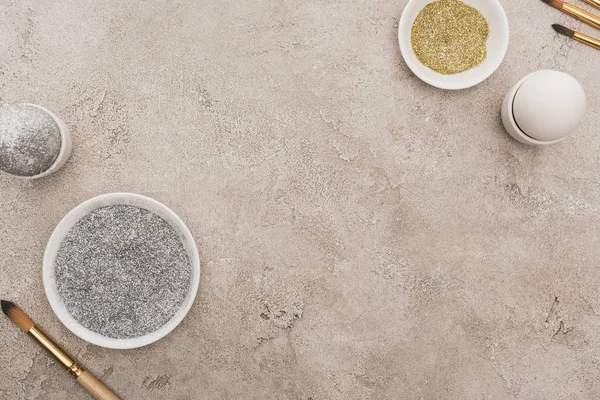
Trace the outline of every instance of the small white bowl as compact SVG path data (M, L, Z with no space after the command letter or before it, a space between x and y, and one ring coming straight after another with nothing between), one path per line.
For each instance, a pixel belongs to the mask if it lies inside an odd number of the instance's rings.
M487 44L487 58L479 66L459 74L443 75L433 71L419 61L413 51L411 40L412 27L417 16L426 5L437 0L410 0L404 9L400 18L398 34L401 53L406 63L415 75L428 84L443 89L453 90L464 89L479 84L490 76L497 70L505 56L509 41L509 27L506 15L498 0L461 0L466 4L477 9L487 21L490 29Z
M62 219L53 232L46 247L43 263L43 282L48 300L53 310L61 321L69 330L82 339L90 343L103 347L117 349L129 349L141 347L152 343L164 337L176 328L190 310L198 291L200 275L200 263L197 248L193 237L183 221L171 210L161 203L145 196L129 193L112 193L99 196L84 202L73 209ZM192 279L189 291L186 298L177 312L168 322L156 331L140 337L125 339L115 339L101 335L86 328L71 316L61 299L56 286L54 270L54 261L63 238L78 221L93 210L111 205L131 205L145 209L161 217L167 222L178 232L192 264Z

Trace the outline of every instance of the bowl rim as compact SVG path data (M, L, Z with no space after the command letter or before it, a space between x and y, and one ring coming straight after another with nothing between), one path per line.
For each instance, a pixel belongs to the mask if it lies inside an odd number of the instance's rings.
M182 322L194 303L198 290L201 270L199 256L195 241L190 231L178 215L165 205L151 198L139 194L118 192L99 195L81 203L66 214L56 226L50 237L44 253L42 272L45 292L51 308L65 327L77 336L88 342L102 347L114 349L130 349L142 347L158 341L169 334ZM180 308L172 318L157 330L146 335L134 338L122 339L111 338L101 335L86 328L73 318L60 299L56 289L54 277L54 260L63 238L76 222L93 210L106 206L118 204L133 205L146 209L158 215L178 231L184 241L185 247L192 264L192 279L189 291Z
M413 21L408 21L408 12L422 4L422 7L437 0L409 0L401 14L398 26L398 41L401 54L406 64L413 73L413 74L426 83L437 88L448 90L460 90L469 88L475 86L489 78L501 65L507 53L510 37L510 30L507 16L505 11L501 4L498 0L490 0L502 20L502 24L506 33L503 37L501 52L501 56L495 64L485 73L469 81L462 83L456 83L446 82L441 79L433 79L425 75L421 69L428 68L419 62L415 63L406 55L413 52L411 46L406 47L401 34L408 23Z

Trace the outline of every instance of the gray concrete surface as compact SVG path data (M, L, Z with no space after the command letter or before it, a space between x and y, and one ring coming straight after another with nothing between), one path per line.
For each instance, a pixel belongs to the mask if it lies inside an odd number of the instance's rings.
M406 0L259 1L63 1L1 0L0 5L0 102L37 102L62 116L74 133L74 154L58 175L31 184L0 176L0 297L16 301L72 353L125 399L283 399L306 400L353 399L594 399L600 397L600 274L600 167L598 51L557 36L549 25L560 21L589 33L595 32L536 0L503 1L513 34L507 57L498 72L478 87L458 92L439 91L415 79L401 59L396 42L397 21ZM51 231L65 213L89 197L112 191L133 191L158 199L180 214L198 240L203 270L198 299L184 323L163 341L135 351L112 351L86 344L66 330L51 311L43 291L41 273L42 254ZM505 135L498 116L503 96L523 75L546 67L574 74L588 91L589 111L578 134L554 147L539 149L522 146ZM5 319L0 317L0 399L85 399L87 394L34 344Z

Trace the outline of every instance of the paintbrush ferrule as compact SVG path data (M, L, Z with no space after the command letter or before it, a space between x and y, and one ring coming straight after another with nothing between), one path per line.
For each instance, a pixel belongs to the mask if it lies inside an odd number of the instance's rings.
M575 32L572 38L579 42L587 45L600 50L600 40L594 38L578 32Z
M63 350L57 345L40 329L34 325L28 332L35 339L51 354L75 377L79 377L83 371L83 369L75 363L73 359Z
M597 16L581 9L568 3L564 3L564 4L561 10L565 13L585 23L598 29L600 29L600 17Z

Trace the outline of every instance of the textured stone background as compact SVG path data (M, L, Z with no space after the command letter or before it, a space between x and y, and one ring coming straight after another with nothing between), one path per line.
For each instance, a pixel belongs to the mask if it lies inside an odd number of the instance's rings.
M600 274L600 164L598 51L557 36L549 24L561 21L590 34L594 31L535 0L504 1L513 37L506 59L497 73L475 88L457 92L438 91L414 78L401 59L397 45L397 20L407 0L201 1L0 0L0 102L35 102L56 111L73 130L75 150L69 163L56 176L31 184L0 176L0 297L18 302L45 329L125 399L292 399L296 400L369 399L589 399L600 398ZM45 244L56 223L73 207L92 196L113 191L131 191L157 198L181 215L197 239L203 268L198 299L184 323L163 341L135 351L112 351L86 344L68 332L51 311L42 289L41 266ZM563 70L580 80L588 93L589 111L577 135L545 150L522 146L505 135L499 119L501 100L512 85L527 73L544 68ZM87 395L46 354L5 319L0 317L0 399L84 399Z

